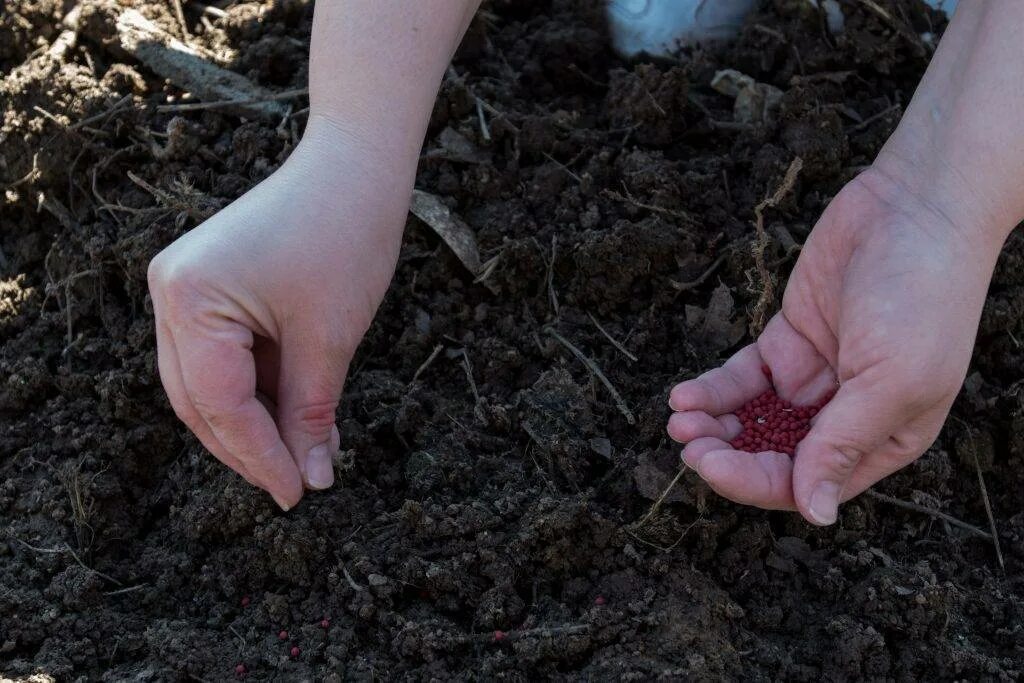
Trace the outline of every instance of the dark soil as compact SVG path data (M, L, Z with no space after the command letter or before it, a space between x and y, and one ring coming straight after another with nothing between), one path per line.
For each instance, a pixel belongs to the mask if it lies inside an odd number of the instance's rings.
M751 250L754 205L777 187L794 156L805 162L792 194L767 214L769 266L783 285L795 253L830 197L875 155L916 85L931 51L921 32L942 33L942 18L910 0L843 1L848 31L835 37L805 0L768 1L731 46L693 51L682 64L620 61L610 51L596 0L492 0L478 16L438 97L416 186L443 198L474 230L484 259L499 258L492 275L478 284L431 229L411 218L395 282L356 360L339 413L345 457L338 464L341 483L286 514L210 457L175 419L159 385L145 267L154 253L272 172L294 147L306 117L299 97L286 121L248 121L220 110L179 113L156 110L183 93L111 46L108 23L86 21L78 44L57 59L45 57L70 3L54 0L5 0L0 15L0 185L0 565L0 671L18 677L41 671L62 680L230 680L243 662L251 680L492 679L1015 680L1024 674L1024 413L1019 378L1024 356L1024 239L1011 238L992 287L968 384L940 441L916 464L878 486L880 491L989 529L977 469L983 473L1006 564L1002 572L992 543L929 516L865 495L844 506L836 526L816 530L794 515L746 508L718 499L688 472L655 515L644 516L677 469L677 448L664 436L669 386L719 362L746 341L759 286ZM304 87L312 5L302 0L232 3L222 19L184 3L192 41L221 54L225 65L268 88ZM754 125L734 126L731 100L708 87L721 68L737 69L784 91L778 112ZM603 384L550 332L549 326L599 365L636 419L632 425ZM133 4L172 33L181 31L170 4L153 0ZM475 98L484 101L490 139L482 135ZM595 321L639 359L633 363L597 328ZM412 381L437 344L443 352Z

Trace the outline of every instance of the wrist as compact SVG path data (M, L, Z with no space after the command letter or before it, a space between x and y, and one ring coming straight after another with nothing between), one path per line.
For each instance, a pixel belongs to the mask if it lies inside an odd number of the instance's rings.
M905 119L880 152L871 167L871 171L883 177L896 191L892 201L899 207L908 210L922 210L953 228L966 243L989 252L998 253L1009 234L1020 220L1011 204L992 195L987 187L979 187L978 183L985 180L967 174L948 158L945 149L919 132L922 128ZM914 132L907 135L907 128Z

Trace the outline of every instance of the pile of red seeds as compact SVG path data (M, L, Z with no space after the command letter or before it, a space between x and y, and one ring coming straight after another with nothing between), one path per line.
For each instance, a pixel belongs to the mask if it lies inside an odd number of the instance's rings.
M817 405L797 407L777 395L773 387L734 411L743 426L743 432L729 443L734 449L754 453L768 451L783 452L793 457L797 444L810 432L810 421L828 401L830 396ZM762 366L762 370L768 379L772 380L771 370L766 366Z

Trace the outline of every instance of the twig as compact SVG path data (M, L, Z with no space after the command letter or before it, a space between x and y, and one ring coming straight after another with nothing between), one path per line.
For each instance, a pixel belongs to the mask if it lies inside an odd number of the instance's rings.
M689 225L694 225L695 223L692 217L687 213L683 211L674 210L659 206L641 202L633 198L627 189L625 195L609 189L602 190L602 195L610 199L635 206L642 209L673 217L681 220Z
M679 470L673 479L650 508L644 517L630 526L638 528L642 526L657 512L670 492L680 480L688 468L683 465Z
M182 8L181 0L172 0L172 4L174 8L177 19L180 25L183 37L186 41L190 40L191 36L190 32L189 32Z
M635 362L639 359L624 347L625 346L611 336L611 334L605 330L593 315L588 312L588 315L597 328L608 340L611 344L631 361Z
M476 404L479 404L481 400L473 375L471 363L467 352L464 347L462 350L462 365L467 377Z
M222 9L212 6L196 2L192 2L190 6L194 7L200 10L203 14L207 14L216 18L220 19L228 16L228 13Z
M1001 570L1005 573L1005 564L1002 552L995 520L979 460L978 460L976 448L972 442L970 448L980 487L983 502L991 531L991 536ZM970 440L970 431L967 436Z
M730 251L726 250L697 278L694 280L682 283L670 280L670 285L679 292L687 291L700 286L724 263Z
M897 103L871 116L848 128L845 132L853 132L858 131L867 127L876 121L887 116L892 113L901 110L901 105Z
M121 111L128 104L132 101L132 95L126 95L115 103L115 104L104 111L92 116L86 118L67 126L67 130L72 131L94 123Z
M263 97L248 99L227 99L214 101L160 105L156 107L156 111L162 113L194 111L239 106L281 101L307 96L309 92L309 88L301 88L281 92Z
M951 525L964 530L980 538L988 540L993 540L992 534L940 511L911 502L892 497L869 488L865 493L870 497L909 510L921 513L943 521Z
M136 585L111 591L105 592L105 595L110 596L114 596L134 592L143 589L149 585L145 583Z
M444 348L443 344L437 344L434 348L430 355L428 357L419 367L416 371L408 386L414 385L421 375L432 363L438 356Z
M898 21L884 8L879 5L873 0L860 0L861 4L868 8L886 23L911 45L915 48L919 57L928 54L924 43L917 34L902 23Z
M554 287L554 269L557 253L557 235L552 236L551 258L547 270L546 279L548 292L556 319L560 314L558 301Z
M87 571L93 573L102 578L118 586L124 586L121 582L114 578L102 572L87 566L69 545L65 544L63 548L55 548L51 549L34 546L14 536L13 539L25 547L36 552L50 554L54 554L69 553L80 566Z
M579 175L574 172L565 164L556 159L547 152L543 152L543 155L550 161L559 167L579 184L582 180Z
M590 624L578 624L550 627L539 627L525 630L505 632L502 641L513 641L535 636L544 637L551 637L557 635L569 635L586 631L590 628ZM458 638L462 642L495 642L495 636L493 632L478 634L471 634Z
M481 134L485 141L491 141L491 134L486 119L483 108L482 100L477 96L475 99L476 108Z
M364 591L365 587L355 582L345 566L343 566L342 569L344 575L348 583L352 588L358 592Z
M634 425L637 421L619 393L598 366L580 350L551 327L547 326L544 330L562 344L586 366L604 385L611 395L617 407L630 425Z

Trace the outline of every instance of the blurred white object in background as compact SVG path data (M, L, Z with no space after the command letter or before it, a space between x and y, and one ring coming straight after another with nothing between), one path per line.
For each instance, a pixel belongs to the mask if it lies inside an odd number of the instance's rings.
M759 0L609 0L607 7L610 33L614 47L622 55L628 57L643 53L653 56L671 57L679 47L700 42L728 39L736 35L748 13L758 4ZM830 30L836 34L843 30L844 18L840 4L835 0L806 0L810 4L822 7ZM951 15L956 7L958 0L925 0L926 3Z

